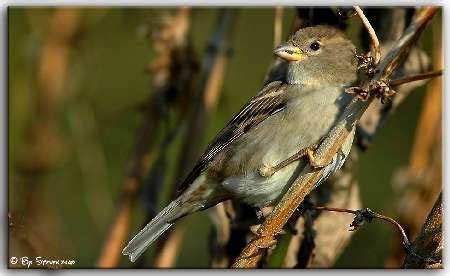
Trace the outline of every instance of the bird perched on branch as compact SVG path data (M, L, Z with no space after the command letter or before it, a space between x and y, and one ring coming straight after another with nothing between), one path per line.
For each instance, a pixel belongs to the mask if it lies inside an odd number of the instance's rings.
M282 77L269 83L239 111L227 125L222 129L203 154L198 162L182 184L179 195L141 230L128 244L123 250L123 255L129 255L130 261L135 261L151 244L180 218L195 212L206 209L231 198L238 199L255 207L262 207L275 204L309 164L311 170L321 166L323 172L318 185L343 164L350 150L354 135L354 129L340 150L329 164L318 164L314 157L314 151L331 128L352 98L343 91L356 80L357 62L354 45L337 29L326 26L316 26L298 30L289 40L275 49L273 53L286 62L286 72Z

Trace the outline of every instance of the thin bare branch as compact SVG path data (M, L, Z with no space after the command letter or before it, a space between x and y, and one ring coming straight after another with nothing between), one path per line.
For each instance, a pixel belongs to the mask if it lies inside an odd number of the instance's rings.
M276 236L281 232L283 227L305 197L312 191L322 175L324 169L313 169L308 165L294 182L277 205L274 210L258 230L257 234L247 245L233 264L233 268L248 268L255 267L260 259L265 248L276 241ZM377 81L384 81L388 80L399 65L406 57L412 45L416 42L426 25L431 19L437 11L437 7L424 7L419 10L418 15L413 20L400 39L382 62L377 67L376 73L371 82L366 82L362 85L362 89L368 90L370 85ZM316 152L316 159L321 163L325 164L330 163L332 159L339 150L361 116L373 100L373 95L366 101L359 101L355 99L348 105L342 115L331 130Z
M410 246L411 244L402 226L395 220L387 216L381 215L383 214L376 213L367 208L362 210L353 210L342 208L338 208L319 206L314 206L313 209L321 211L326 211L346 213L350 213L355 215L356 217L354 221L350 226L355 227L350 231L353 231L357 229L363 221L370 221L374 218L380 219L390 223L394 225L398 230L402 236L404 245ZM356 221L359 219L361 221Z
M372 49L374 52L374 63L376 66L379 62L381 58L381 54L380 45L378 38L375 31L374 30L369 21L364 14L362 10L359 6L355 6L353 7L357 14L360 18L363 24L367 30L369 34L372 41Z
M283 17L283 7L281 6L276 6L275 9L274 28L274 48L278 46L281 42L282 33Z
M389 85L392 86L392 87L401 85L407 83L421 80L428 79L441 76L443 72L442 68L441 70L418 74L401 78L389 81Z

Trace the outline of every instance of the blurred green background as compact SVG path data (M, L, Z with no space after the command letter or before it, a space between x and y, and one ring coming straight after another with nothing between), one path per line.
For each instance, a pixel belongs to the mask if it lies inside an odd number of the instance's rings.
M158 20L162 15L175 13L173 8L84 8L79 10L81 32L70 54L67 80L64 84L63 106L57 112L58 135L62 144L57 159L32 194L50 219L36 222L36 226L45 229L37 239L40 252L53 248L61 257L77 259L76 267L93 267L100 253L114 215L123 181L131 158L138 128L142 120L142 114L138 109L151 92L150 76L145 70L154 55L150 39L145 34L149 21ZM29 189L18 164L27 158L27 146L30 136L28 130L34 116L37 87L37 63L41 48L47 36L50 19L54 12L53 8L31 8L13 7L8 10L9 54L9 187L9 212L19 212L19 219L27 220L27 213L22 213L29 197L25 196ZM203 148L249 98L257 92L272 61L274 8L245 8L238 9L232 41L232 51L217 109L210 119L202 145L194 145ZM407 165L423 96L424 88L419 88L410 95L387 122L368 151L361 154L355 173L359 180L363 206L394 217L396 197L391 184L392 174L395 169ZM357 230L350 244L337 262L336 267L382 267L392 245L392 239L397 233L390 225L376 221ZM186 227L185 237L177 261L176 267L208 267L208 240L211 224L205 212L186 217L181 223ZM214 28L218 9L206 8L193 8L191 15L191 40L199 60L204 56L206 42ZM145 216L143 206L139 201L135 206L131 232L136 233ZM283 38L287 34L294 16L294 9L286 8L284 13ZM426 51L431 55L433 48L431 44L432 28L428 28L421 40ZM173 175L177 160L168 159L168 174ZM17 245L10 238L10 256L20 252ZM132 266L124 256L120 267ZM174 151L180 144L180 134L172 146ZM350 31L353 41L360 41L354 32ZM440 24L440 17L434 19L434 24ZM350 24L360 24L354 17Z

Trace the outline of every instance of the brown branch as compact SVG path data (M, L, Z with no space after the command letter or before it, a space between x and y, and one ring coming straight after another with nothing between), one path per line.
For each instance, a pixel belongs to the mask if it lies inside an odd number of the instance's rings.
M389 85L393 87L401 85L407 83L422 80L428 79L441 76L443 72L443 70L441 69L439 70L430 72L419 74L414 75L392 80L389 83Z
M277 234L281 232L283 227L302 201L313 189L321 177L323 169L314 170L308 166L303 171L300 176L291 186L277 205L274 210L258 230L257 234L247 245L233 264L233 268L250 268L256 266L268 244L273 244ZM403 62L411 47L416 41L429 21L437 11L437 7L426 7L421 9L394 47L377 67L376 73L372 81L384 81L389 79L401 62ZM332 158L339 150L361 116L373 100L373 96L366 101L361 101L353 100L346 108L344 112L316 152L316 157L318 162L326 164L331 162ZM368 81L362 85L362 89L368 90L369 85Z
M351 218L344 216L337 217L333 214L324 212L320 213L313 210L305 210L313 213L313 220L312 227L307 228L303 223L298 223L304 221L302 215L298 220L296 230L297 234L292 237L283 265L284 267L297 268L320 268L331 267L350 241L354 233L346 230L344 226L351 223ZM361 209L361 201L359 195L359 187L356 179L354 176L354 169L353 165L357 163L357 151L352 151L342 169L336 172L324 183L315 189L308 197L313 205L329 205L349 209ZM314 246L311 251L306 244L310 243L308 236L314 236Z
M355 6L353 7L355 11L360 18L363 24L367 30L370 37L372 41L372 49L374 52L374 63L376 66L379 62L381 58L381 54L380 45L377 35L369 21L364 14L362 10L359 6Z

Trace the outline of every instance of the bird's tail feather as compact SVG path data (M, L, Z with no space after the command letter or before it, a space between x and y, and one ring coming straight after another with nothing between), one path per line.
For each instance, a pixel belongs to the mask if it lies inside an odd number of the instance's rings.
M175 218L180 210L180 198L173 201L166 207L141 230L128 244L123 250L122 253L124 255L128 255L131 262L134 262L153 242L173 225L173 223L167 222Z

